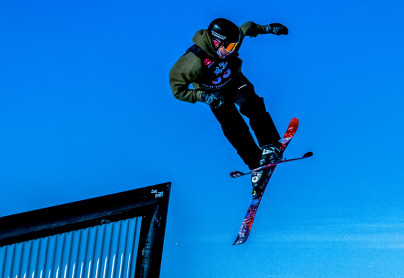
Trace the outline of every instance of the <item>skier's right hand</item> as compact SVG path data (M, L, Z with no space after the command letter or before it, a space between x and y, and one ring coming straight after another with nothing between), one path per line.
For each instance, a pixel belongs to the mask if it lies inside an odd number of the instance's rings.
M224 102L224 98L218 93L212 93L202 92L201 97L201 101L208 105L212 108L217 108L221 106Z

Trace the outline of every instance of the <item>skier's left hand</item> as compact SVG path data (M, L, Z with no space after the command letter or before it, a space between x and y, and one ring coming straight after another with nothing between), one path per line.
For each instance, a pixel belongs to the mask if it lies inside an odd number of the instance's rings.
M206 92L202 92L201 99L202 97L202 102L206 103L208 105L212 108L217 108L221 106L224 102L224 99L219 93L215 92L208 93Z
M265 25L265 29L267 34L283 35L287 35L288 33L288 28L285 26L279 23L270 23L272 24Z

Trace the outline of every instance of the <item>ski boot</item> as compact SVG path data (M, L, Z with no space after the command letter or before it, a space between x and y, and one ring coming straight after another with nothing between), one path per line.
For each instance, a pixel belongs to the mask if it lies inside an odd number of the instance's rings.
M278 142L277 143L268 145L262 147L262 154L261 159L259 163L261 166L276 162L282 158L281 152L281 148L282 144ZM263 188L263 184L266 176L271 172L271 168L267 168L258 172L253 172L251 178L253 190L252 191L252 196L255 200L261 196Z

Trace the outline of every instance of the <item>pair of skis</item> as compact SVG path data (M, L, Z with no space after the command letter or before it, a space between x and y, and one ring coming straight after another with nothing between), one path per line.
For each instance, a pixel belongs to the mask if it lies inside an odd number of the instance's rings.
M243 176L248 175L254 172L258 172L263 170L267 168L270 168L277 165L287 162L295 161L310 157L314 154L311 152L306 152L302 157L291 159L282 159L273 163L261 166L250 171L245 173L238 171L234 171L230 173L230 176L234 178L240 177Z
M284 159L272 164L265 165L258 168L254 169L249 172L245 173L237 171L230 172L231 177L235 178L243 176L250 174L254 172L260 171L266 168L270 168L270 170L264 181L260 196L256 199L252 199L236 239L233 245L237 245L246 242L250 233L254 219L263 195L270 179L277 165L282 163L299 160L310 157L314 154L312 152L308 152L301 157L293 159ZM295 134L297 130L299 124L299 120L297 118L293 118L290 122L289 126L287 130L282 139L281 153L283 153L288 145Z

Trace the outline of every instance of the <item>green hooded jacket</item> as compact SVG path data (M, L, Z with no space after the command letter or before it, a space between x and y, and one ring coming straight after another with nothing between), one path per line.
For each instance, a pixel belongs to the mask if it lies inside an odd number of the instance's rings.
M197 101L201 101L201 95L204 88L197 81L198 77L202 74L202 63L201 59L191 52L188 52L179 59L170 70L169 77L169 81L174 97L180 100L192 103ZM204 51L213 59L217 59L216 51L206 29L196 32L192 40L192 41ZM245 36L255 37L259 34L265 34L265 25L259 25L253 22L249 21L238 27L241 31L241 37L239 45L237 47L236 52L238 51ZM241 72L241 63L238 71ZM191 83L193 88L188 88Z

